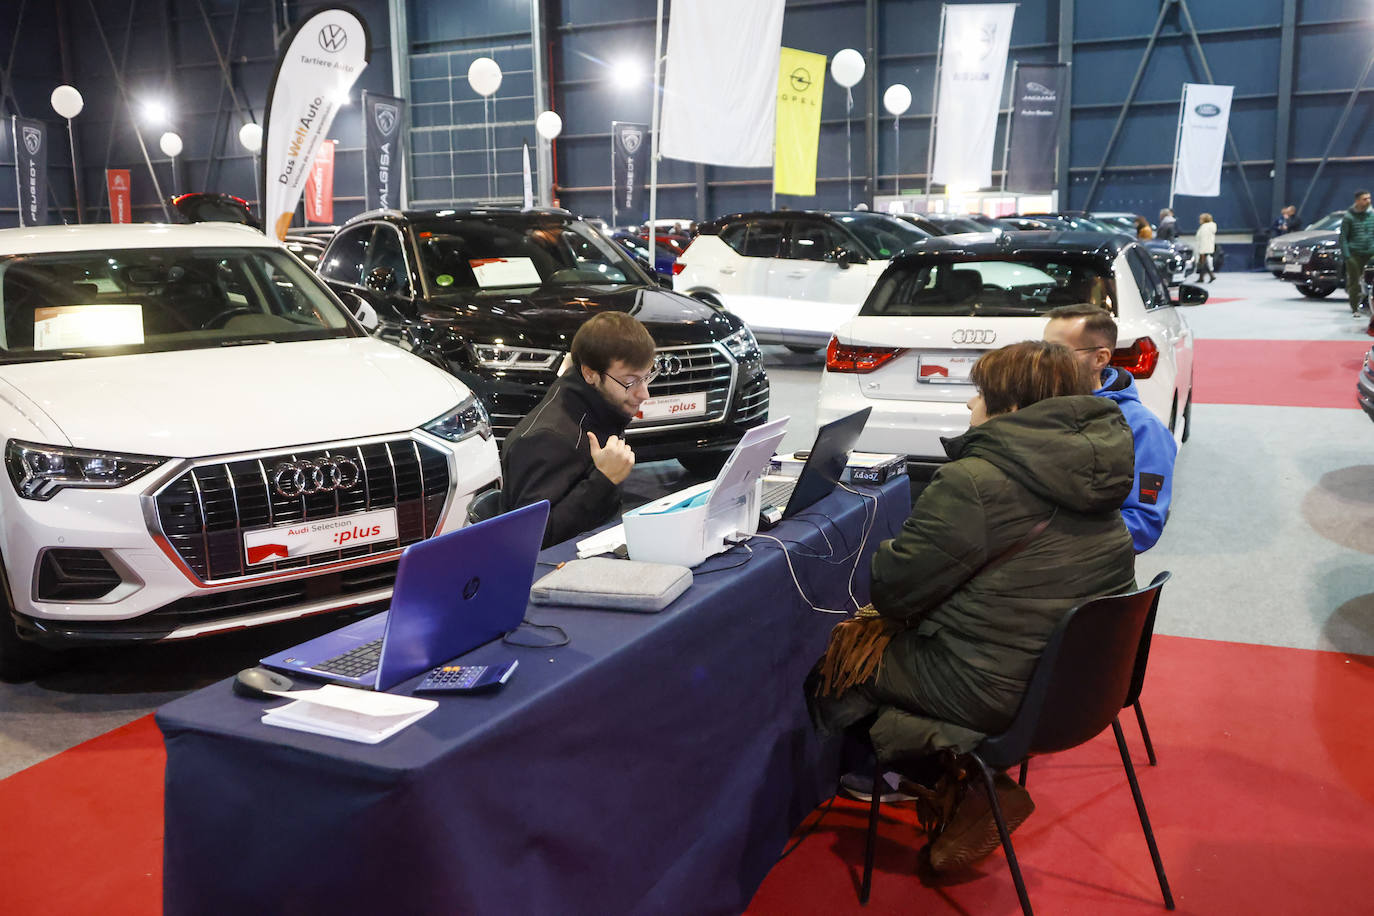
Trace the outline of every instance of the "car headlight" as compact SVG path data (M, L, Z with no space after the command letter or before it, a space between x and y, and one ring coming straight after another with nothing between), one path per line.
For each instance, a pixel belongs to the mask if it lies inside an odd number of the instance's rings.
M513 347L498 343L475 343L469 345L477 362L483 368L502 370L545 370L555 365L563 355L562 351L548 349Z
M474 435L479 435L485 440L489 440L493 434L488 414L476 397L470 395L455 408L422 426L423 430L450 442L462 441Z
M168 459L154 456L131 455L44 445L9 439L6 449L6 462L10 477L19 495L24 498L47 501L64 488L112 489L128 484L164 463Z
M748 327L744 326L720 342L738 359L757 358L760 354L759 346L752 332Z

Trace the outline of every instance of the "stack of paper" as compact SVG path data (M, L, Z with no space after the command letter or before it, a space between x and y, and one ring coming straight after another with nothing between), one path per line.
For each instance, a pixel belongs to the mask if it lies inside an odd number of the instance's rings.
M618 525L577 542L577 555L579 559L610 553L625 545L626 541L623 525Z
M335 685L328 685L317 690L297 691L280 694L295 700L286 706L266 711L260 720L265 724L371 744L378 743L426 715L439 705L435 700L367 691Z

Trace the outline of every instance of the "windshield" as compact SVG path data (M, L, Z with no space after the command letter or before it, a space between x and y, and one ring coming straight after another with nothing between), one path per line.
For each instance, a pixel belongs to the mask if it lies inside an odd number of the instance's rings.
M359 334L309 270L284 251L269 247L136 249L12 256L0 261L0 362L31 361L355 336Z
M1064 304L1092 303L1115 312L1113 278L1096 259L1072 258L1056 252L1038 256L1030 253L1017 260L957 260L926 256L905 269L889 269L860 310L860 315L893 316L1037 316Z
M988 227L971 219L960 217L927 217L947 234L971 233L986 232Z
M1309 230L1321 230L1325 231L1334 230L1338 230L1345 211L1337 211L1323 217L1306 228Z
M446 220L417 226L416 236L422 267L428 283L442 292L468 292L489 289L600 285L644 285L649 281L621 247L583 223L553 219L533 221L529 217Z
M870 257L880 259L889 259L911 245L932 237L906 221L880 214L844 214L834 217L859 239Z

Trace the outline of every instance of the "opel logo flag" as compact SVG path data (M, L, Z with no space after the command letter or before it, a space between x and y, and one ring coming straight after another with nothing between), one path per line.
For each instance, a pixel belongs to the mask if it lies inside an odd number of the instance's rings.
M264 130L262 169L264 223L278 239L284 238L323 139L327 134L340 104L370 60L370 34L361 16L345 8L327 8L316 11L297 25L286 39L269 92Z
M814 197L822 101L827 61L824 55L784 47L780 49L780 59L776 115L774 178L774 193Z

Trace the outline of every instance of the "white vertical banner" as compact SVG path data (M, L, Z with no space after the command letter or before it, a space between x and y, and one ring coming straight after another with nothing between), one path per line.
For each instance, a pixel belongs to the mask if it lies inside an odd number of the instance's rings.
M718 165L772 167L777 91L784 0L689 0L673 4L669 21L659 143L660 155L677 159Z
M1180 122L1174 170L1174 194L1191 196L1220 197L1220 182L1233 90L1233 86L1184 83L1183 88Z
M939 68L935 146L931 182L968 189L990 188L998 113L1001 105L1015 3L992 4L945 4Z
M533 195L531 163L528 144L523 144L523 208L530 209L534 206Z

